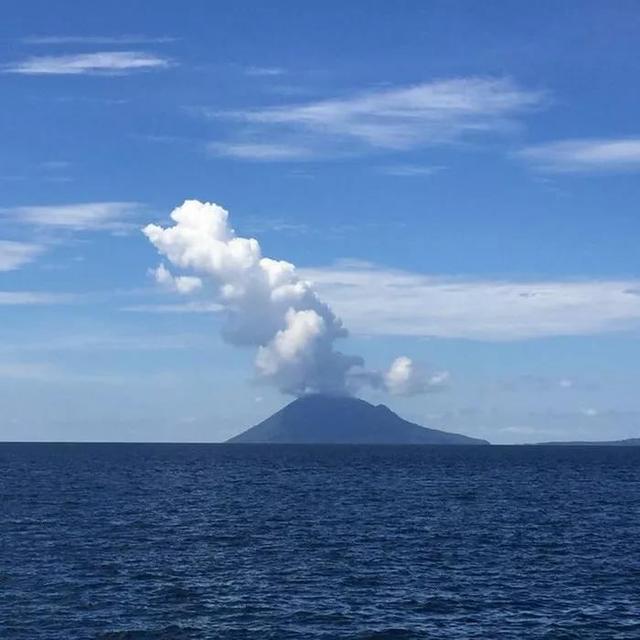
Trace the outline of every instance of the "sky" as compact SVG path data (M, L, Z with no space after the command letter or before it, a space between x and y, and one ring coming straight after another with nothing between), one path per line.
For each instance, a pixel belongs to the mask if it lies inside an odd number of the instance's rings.
M220 442L267 417L301 391L335 377L353 393L422 424L504 443L575 439L604 440L640 436L640 276L638 260L640 173L639 13L636 2L399 1L395 2L139 2L86 3L25 0L4 8L0 29L0 440ZM264 306L275 290L258 288L281 262L288 262L286 286L296 290L296 324L284 306ZM242 262L241 270L191 258L214 218L223 235L205 238ZM187 200L204 203L194 224L175 220ZM311 360L302 345L304 331L315 331ZM347 372L341 353L360 363ZM242 285L241 302L228 291Z

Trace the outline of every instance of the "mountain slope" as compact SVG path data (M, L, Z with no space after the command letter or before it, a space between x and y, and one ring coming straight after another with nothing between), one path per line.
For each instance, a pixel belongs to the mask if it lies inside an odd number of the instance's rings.
M299 398L257 425L230 439L229 443L245 443L368 444L489 444L485 441L465 436L427 428L404 420L384 405L373 405L358 398L314 395Z

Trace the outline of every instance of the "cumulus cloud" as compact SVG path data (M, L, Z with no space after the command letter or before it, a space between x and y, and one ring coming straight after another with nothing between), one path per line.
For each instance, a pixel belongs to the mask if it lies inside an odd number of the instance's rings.
M173 210L171 215L174 225L166 228L153 224L147 225L142 231L160 253L175 267L199 275L178 277L206 278L213 286L225 320L223 334L226 340L235 345L257 347L256 368L259 379L274 384L283 392L296 395L312 393L347 394L367 380L376 387L386 383L385 376L364 370L362 357L344 354L336 349L336 341L348 335L341 321L318 295L311 284L300 276L292 263L263 256L257 239L238 237L228 223L228 211L217 205L191 200ZM163 267L160 278L174 283L176 278ZM413 382L410 389L418 389Z
M431 390L442 388L448 381L450 376L448 372L444 371L429 375L409 358L404 355L395 359L384 377L385 387L393 395L411 396L424 393Z
M158 284L170 290L183 294L188 294L194 292L202 287L202 279L192 276L181 276L175 277L162 263L155 269L151 270L151 273Z

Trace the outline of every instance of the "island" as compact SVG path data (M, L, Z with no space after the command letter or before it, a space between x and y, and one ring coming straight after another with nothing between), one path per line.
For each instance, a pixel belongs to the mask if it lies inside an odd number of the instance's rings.
M537 443L538 446L640 446L640 438L629 438L627 439L608 441L561 441L553 442L555 441Z
M374 405L359 398L344 396L308 395L295 400L262 422L226 441L232 443L325 444L373 444L478 445L490 444L485 440L425 427L403 419L383 404Z

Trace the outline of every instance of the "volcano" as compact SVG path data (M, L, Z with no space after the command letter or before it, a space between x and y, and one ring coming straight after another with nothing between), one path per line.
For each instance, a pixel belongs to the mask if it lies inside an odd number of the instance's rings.
M228 443L331 444L419 444L442 445L487 445L487 441L462 435L424 427L404 420L384 405L374 405L358 398L311 395L298 398L262 422L229 439Z

